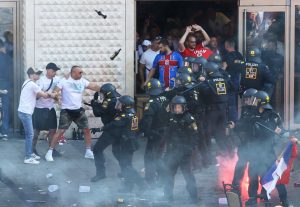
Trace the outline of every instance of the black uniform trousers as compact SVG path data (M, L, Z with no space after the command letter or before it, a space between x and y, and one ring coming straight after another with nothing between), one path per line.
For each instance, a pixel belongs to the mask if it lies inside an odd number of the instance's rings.
M144 158L145 174L145 179L148 183L149 184L153 183L159 174L161 174L162 162L162 151L163 139L165 131L164 129L158 129L160 130L155 130L155 133L151 133L148 138L145 150Z
M121 157L120 144L120 140L112 136L108 133L104 131L97 141L93 148L95 165L96 167L96 171L97 175L105 175L105 165L104 150L110 145L112 145L112 152L115 157L118 161L121 169L122 174L123 173L123 169L124 167L122 166L120 161Z
M176 148L168 149L165 158L166 169L165 173L165 180L164 193L166 197L172 199L173 197L174 179L178 168L180 168L186 182L186 186L187 190L189 193L192 200L197 200L197 191L196 182L195 178L191 169L191 162L192 150L186 150L182 149L182 145Z

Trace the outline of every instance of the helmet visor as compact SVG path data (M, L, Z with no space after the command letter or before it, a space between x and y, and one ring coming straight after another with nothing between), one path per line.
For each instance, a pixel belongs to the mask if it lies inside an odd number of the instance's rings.
M245 106L253 106L254 101L255 97L252 96L248 97L250 96L246 97L243 97L242 100L242 105Z
M199 64L195 63L191 63L191 67L193 72L199 72L200 68Z
M118 99L115 106L115 108L116 110L121 111L122 111L122 104Z
M171 113L174 114L183 114L184 112L184 106L181 104L171 104Z

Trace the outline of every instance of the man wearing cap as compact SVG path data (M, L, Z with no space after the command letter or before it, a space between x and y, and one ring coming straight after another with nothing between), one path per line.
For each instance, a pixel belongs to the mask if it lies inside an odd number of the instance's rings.
M156 38L152 40L152 44L151 42L147 40L150 44L150 48L145 52L143 54L139 62L139 73L141 82L141 86L142 90L144 88L145 78L146 77L147 77L153 65L153 62L157 54L158 56L159 52L159 44L160 38Z
M36 100L36 104L33 115L34 138L33 139L33 152L38 155L36 148L37 143L39 134L41 130L49 131L48 137L49 139L49 146L57 128L57 120L55 108L55 103L54 99L50 98L45 98L41 97ZM55 88L59 81L59 77L56 77L56 72L61 69L54 63L49 63L46 67L46 75L42 77L36 82L40 89L45 92L52 92L54 88ZM55 150L53 154L55 156L60 154Z
M40 97L47 98L53 97L56 95L49 92L45 92L40 89L36 82L39 78L42 71L35 70L32 68L28 68L27 73L29 78L24 82L22 86L19 105L18 110L18 116L23 124L25 135L25 155L24 164L39 164L38 158L39 159L41 158L32 152L32 142L34 134L32 120L32 116L36 103L36 99Z
M58 130L54 135L52 140L48 151L45 156L46 161L53 161L53 150L61 136L69 127L73 121L77 125L79 129L82 129L84 134L86 145L86 149L85 158L94 159L94 155L91 149L91 135L90 130L88 124L88 120L84 110L82 107L82 96L85 89L89 89L95 91L100 91L100 86L94 83L90 83L87 79L82 78L83 71L80 66L72 66L70 76L66 79L61 80L57 85L53 91L57 93L61 90L61 109Z

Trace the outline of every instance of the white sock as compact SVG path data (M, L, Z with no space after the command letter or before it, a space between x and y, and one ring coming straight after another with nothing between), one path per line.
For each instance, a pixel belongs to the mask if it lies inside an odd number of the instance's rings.
M91 151L91 148L86 148L86 151Z
M53 153L53 149L50 148L48 151L48 153L52 153L51 154Z

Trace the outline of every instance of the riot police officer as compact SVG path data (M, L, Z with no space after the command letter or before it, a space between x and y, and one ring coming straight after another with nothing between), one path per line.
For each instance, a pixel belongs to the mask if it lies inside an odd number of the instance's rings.
M161 164L162 153L160 147L164 140L165 129L167 122L168 118L168 114L166 110L169 102L166 97L162 95L163 89L159 80L157 79L150 79L146 86L146 92L151 96L145 105L143 113L143 118L141 122L141 131L144 132L145 136L148 139L146 147L144 156L145 174L145 179L148 184L154 184L156 178L161 172Z
M249 88L253 88L258 90L262 90L266 92L271 96L273 92L274 84L274 79L268 67L262 62L261 55L261 50L256 47L251 47L247 49L247 51L246 62L245 62L241 72L240 90L241 94L246 90Z
M122 170L125 179L124 186L121 190L127 192L131 192L136 184L138 188L139 186L139 190L144 190L145 185L143 180L137 171L133 168L132 161L133 154L138 148L138 143L136 139L136 133L139 127L138 116L137 118L136 113L134 107L135 103L133 98L127 95L119 97L116 106L118 112L116 116L113 121L103 127L103 133L108 133L112 139L118 139L120 143L120 152L121 156L120 157L119 164Z
M251 116L255 116L257 111L255 106L253 106L254 96L257 91L258 90L254 89L251 88L246 90L243 94L242 99L242 104L241 117L234 125L234 130L238 135L240 139L240 144L239 144L237 153L238 157L238 161L235 167L234 175L233 180L233 185L238 186L240 186L246 167L248 161L249 163L249 153L253 150L249 148L249 143L252 131L249 127L249 122L253 117Z
M274 134L280 134L281 132L282 123L279 115L275 112L270 104L270 97L266 92L262 91L258 91L254 96L253 106L257 107L257 113L251 118L249 122L250 126L249 127L252 131L252 135L250 138L251 142L249 144L249 149L255 149L254 154L253 152L248 154L251 160L249 166L249 175L250 181L249 185L248 192L250 198L246 203L247 207L257 203L257 194L259 178L263 176L272 165L276 159L276 156L273 147L274 138ZM288 206L287 195L286 190L284 185L276 185L278 193L283 206ZM261 194L265 201L268 200L265 189L263 187ZM266 203L266 206L270 206L270 204Z
M208 59L209 62L213 62L217 64L219 68L219 71L223 76L227 83L230 87L232 90L231 89L228 93L228 120L235 122L237 121L238 117L238 102L236 94L234 89L235 89L234 83L231 76L223 66L223 64L222 59L220 55L215 53L216 54L212 54Z
M96 117L101 117L101 120L104 126L114 120L114 118L117 112L115 108L117 101L117 99L120 95L116 90L115 86L110 83L105 83L107 84L102 85L99 92L94 93L94 98L91 102L91 107L92 105L93 112ZM104 161L104 157L100 155L100 151L102 151L106 148L108 143L112 143L112 151L116 159L119 160L120 153L118 147L119 142L116 140L109 140L111 136L106 136L105 132L97 141L94 147L95 155L96 176L91 179L92 183L105 178L105 170L103 165ZM100 95L100 100L98 99Z
M187 111L187 102L183 96L175 96L172 100L170 104L170 110L171 114L169 122L168 130L167 145L167 149L165 157L165 163L166 167L165 176L164 195L166 199L170 200L174 199L173 198L174 179L178 168L180 167L182 173L186 181L187 189L191 198L193 202L197 202L198 198L195 178L192 172L190 163L193 147L197 143L196 136L198 128L194 118Z
M228 120L227 118L228 96L228 91L231 89L224 77L220 72L217 64L212 62L208 62L204 67L207 73L207 77L204 83L198 87L201 95L205 96L206 110L206 115L208 122L208 133L210 137L214 137L222 153L223 152L227 151L232 148L231 144L227 138L226 140L226 129Z

